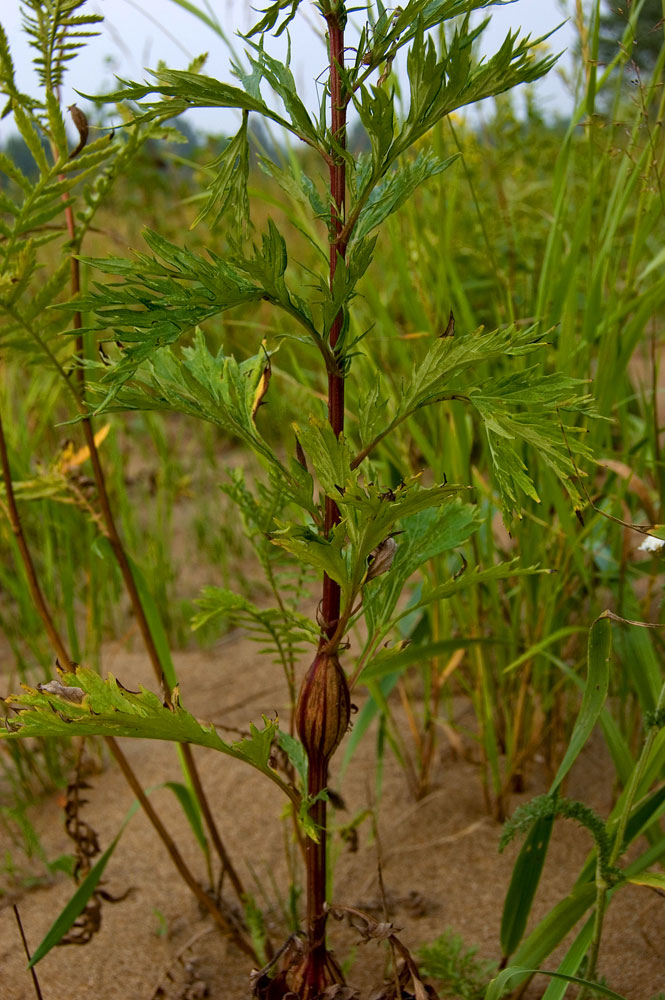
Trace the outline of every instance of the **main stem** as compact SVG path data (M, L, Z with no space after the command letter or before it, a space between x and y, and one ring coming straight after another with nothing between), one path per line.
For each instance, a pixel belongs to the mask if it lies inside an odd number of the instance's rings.
M325 939L326 914L325 909L327 864L326 801L317 798L310 813L320 833L319 843L308 837L306 848L307 900L307 914L309 957L305 995L310 991L314 995L326 985L326 970L330 968ZM328 28L330 68L329 83L331 107L331 130L335 145L344 148L346 137L346 103L344 99L341 72L344 66L344 32L339 12L326 15ZM341 236L344 224L346 176L344 158L331 149L330 174L331 215L330 226L329 279L331 290L339 259L345 258L346 246ZM324 574L321 610L324 632L320 643L323 647L334 635L340 615L340 586L328 576ZM337 437L342 433L344 425L344 378L337 370L328 371L328 418ZM315 800L328 784L328 760L309 754L308 792ZM340 511L335 501L326 496L324 529L327 536L340 521ZM343 314L341 310L333 322L330 332L330 345L334 353L342 330Z

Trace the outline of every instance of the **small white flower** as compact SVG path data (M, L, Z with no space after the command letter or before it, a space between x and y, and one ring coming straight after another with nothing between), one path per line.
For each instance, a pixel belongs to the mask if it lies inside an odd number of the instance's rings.
M642 543L639 547L639 551L652 552L659 552L665 545L665 540L656 537L651 535L647 535Z

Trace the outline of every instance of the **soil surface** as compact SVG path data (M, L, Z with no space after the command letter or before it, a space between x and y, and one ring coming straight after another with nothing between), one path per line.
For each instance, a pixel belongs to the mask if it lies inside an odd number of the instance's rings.
M106 870L104 887L115 896L132 889L125 901L103 905L101 928L88 945L55 948L37 967L43 1000L190 1000L207 995L222 1000L247 1000L249 961L225 941L202 914L142 813L132 818ZM451 928L485 958L496 960L503 901L519 844L498 855L497 848L501 828L484 810L479 770L466 755L455 757L444 737L433 777L434 790L418 803L409 797L403 773L389 752L385 758L382 796L378 811L383 876L390 918L413 950ZM289 882L284 845L292 830L280 816L284 804L278 791L259 774L213 752L196 749L195 754L226 845L244 882L267 914L271 937L277 945L286 937L283 916ZM183 703L197 716L221 726L244 728L263 713L288 718L282 675L248 640L235 634L207 652L184 652L175 658ZM648 889L628 886L616 894L608 913L599 969L609 986L630 1000L647 1000L665 988L665 899ZM0 995L7 1000L33 1000L36 994L25 964L11 903L17 901L29 945L33 951L72 892L72 882L60 874L44 887L28 890L16 883L0 904ZM367 820L361 824L355 852L336 838L333 900L370 911L383 920L377 877L377 845ZM587 835L566 821L558 821L532 919L537 920L570 891L590 846ZM103 850L115 837L134 797L112 763L92 778L83 816L98 833ZM360 942L351 928L331 920L331 941L351 983L366 997L382 977L386 960L385 945ZM612 770L599 739L586 748L572 772L567 791L606 815L612 805ZM347 810L337 812L333 822L342 826L367 807L375 787L374 738L369 733L340 783L334 767L331 784L343 797ZM127 756L146 789L181 779L175 748L161 743L122 741ZM49 859L72 850L63 826L62 794L50 797L32 810L31 817ZM201 854L170 790L156 787L151 796L186 858L203 881L205 872ZM144 657L118 645L105 648L103 667L129 686L154 686ZM545 776L530 772L524 794L515 797L513 807L545 789ZM524 998L541 998L549 980L537 976ZM7 836L0 831L0 851L12 849ZM460 702L459 716L469 710Z

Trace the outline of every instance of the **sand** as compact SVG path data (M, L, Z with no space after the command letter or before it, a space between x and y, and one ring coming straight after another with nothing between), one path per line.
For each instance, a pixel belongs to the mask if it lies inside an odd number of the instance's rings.
M123 902L103 906L101 929L87 946L55 948L37 967L43 1000L194 1000L205 995L223 1000L246 1000L251 963L221 936L199 909L141 812L130 822L107 869L104 886L114 895L133 890ZM414 949L451 928L488 959L498 959L501 910L519 844L500 855L496 851L501 829L484 811L479 771L470 753L455 757L444 739L436 764L432 792L418 803L409 797L403 773L390 754L386 755L383 793L378 809L382 864L391 921L402 930L401 939ZM259 774L211 751L194 750L222 835L242 878L266 912L271 936L276 945L286 936L281 912L287 897L288 877L284 846L290 828L281 818L281 793ZM175 658L184 704L199 717L221 725L243 727L263 714L287 716L282 675L245 637L236 634L209 651L184 652ZM609 986L630 1000L648 1000L665 986L665 900L651 890L630 886L617 893L609 911L599 967ZM0 995L7 1000L31 1000L35 997L10 904L17 901L30 948L34 949L72 892L72 882L60 874L48 886L28 891L16 885L0 904ZM378 912L377 847L367 821L360 825L356 852L336 839L333 900ZM535 921L570 890L589 849L589 836L566 821L558 821L533 916ZM134 798L119 772L112 763L93 777L83 817L95 828L104 849L116 834ZM384 973L385 946L360 943L350 928L331 920L331 937L338 957L348 968L348 980L367 995ZM605 814L611 809L612 773L600 739L593 739L576 764L567 791ZM370 802L374 786L374 741L370 732L340 784L333 767L332 785L342 794L347 808L334 816L336 824L347 823ZM123 747L145 788L181 778L174 748L166 744L123 740ZM71 849L63 827L62 795L53 795L36 805L30 814L50 858ZM170 791L158 788L151 795L193 869L204 879L200 852ZM128 685L152 684L145 658L118 644L106 647L102 664ZM545 777L534 771L514 806L545 789ZM538 976L525 996L532 1000L543 995L548 980ZM0 849L11 846L0 832Z

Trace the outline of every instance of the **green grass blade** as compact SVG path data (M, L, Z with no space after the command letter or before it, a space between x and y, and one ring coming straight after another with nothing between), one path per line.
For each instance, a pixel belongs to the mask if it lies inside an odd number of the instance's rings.
M190 788L183 784L178 782L166 782L164 787L169 788L176 797L181 807L204 854L208 854L208 843L204 831L201 819L201 814L196 800Z
M118 833L107 849L93 867L59 915L35 951L29 963L30 968L37 964L60 941L73 925L78 916L82 913L95 890L127 824L138 809L138 802L134 802L131 807Z
M536 820L529 833L521 849L514 867L510 885L506 896L502 918L500 938L503 957L510 957L516 950L522 938L543 868L553 828L553 816Z
M462 648L467 648L479 644L488 644L495 641L483 638L473 638L467 639L453 638L422 644L414 644L409 646L401 652L383 657L379 656L367 665L359 677L361 682L375 681L395 673L401 675L405 669L416 663L420 663L446 653L450 653Z
M591 734L605 703L609 684L609 669L611 649L611 624L608 618L601 616L593 624L589 633L588 652L588 666L587 681L578 717L567 749L550 790L555 793Z
M553 908L521 945L514 957L516 965L532 967L536 966L552 953L595 900L596 890L594 882L589 882L576 888Z
M559 966L557 972L568 975L575 975L586 953L592 938L594 922L593 915L588 919L570 947L566 955ZM557 979L553 979L543 996L543 1000L562 1000L568 988L568 984Z
M627 1000L623 996L602 985L573 976L554 971L511 967L504 970L490 983L485 995L485 1000L500 1000L509 983L516 979L523 980L527 975L540 974L545 975L584 987L600 996L608 997L612 1000Z
M352 730L347 742L344 756L340 770L340 781L349 764L362 738L380 709L380 704L384 702L399 680L400 673L398 672L380 680L376 689L373 684L370 690L370 697L363 707L354 721ZM377 697L372 693L373 689L377 692Z
M568 626L556 630L548 635L539 642L534 644L527 650L503 669L503 674L511 672L530 660L549 646L573 634L585 631L584 626Z

